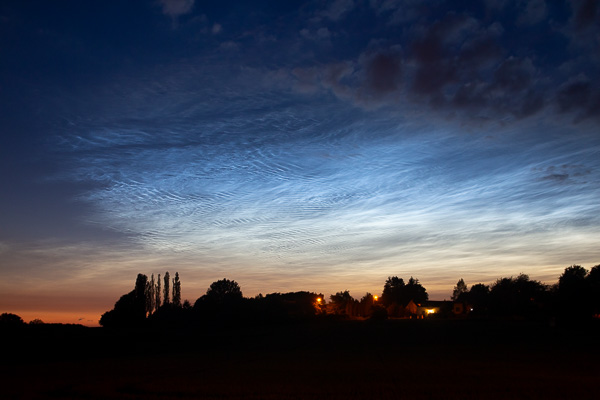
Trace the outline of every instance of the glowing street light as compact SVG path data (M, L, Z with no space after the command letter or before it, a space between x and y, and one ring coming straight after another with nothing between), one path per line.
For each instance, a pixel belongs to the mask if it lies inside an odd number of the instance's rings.
M377 301L378 300L378 296L376 295L374 295L373 298L374 301Z

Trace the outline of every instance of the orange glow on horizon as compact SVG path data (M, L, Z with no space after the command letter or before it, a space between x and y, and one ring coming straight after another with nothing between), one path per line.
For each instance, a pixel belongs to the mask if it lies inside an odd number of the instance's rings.
M33 320L38 319L45 323L76 324L78 324L90 327L98 327L101 314L90 312L83 313L75 311L53 311L19 310L9 310L7 311L2 311L2 313L6 312L18 315L22 318L25 323L28 323Z

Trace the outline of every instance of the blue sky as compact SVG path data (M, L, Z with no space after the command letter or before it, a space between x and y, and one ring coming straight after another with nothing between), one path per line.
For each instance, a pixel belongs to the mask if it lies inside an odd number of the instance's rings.
M0 184L0 309L29 315L60 312L65 321L80 315L91 321L131 287L137 273L180 272L184 297L194 301L214 280L226 277L239 282L245 295L302 290L330 293L348 289L356 297L380 291L387 276L418 277L434 299L448 298L459 277L472 284L523 273L552 284L564 268L575 263L589 267L600 263L600 133L600 50L600 7L595 1L527 1L438 2L398 1L258 2L163 0L142 2L4 2L0 8Z

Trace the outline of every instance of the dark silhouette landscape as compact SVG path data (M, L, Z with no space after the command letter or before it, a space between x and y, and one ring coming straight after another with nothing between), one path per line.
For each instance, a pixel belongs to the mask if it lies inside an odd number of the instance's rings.
M224 279L215 282L193 303L181 300L179 274L159 281L139 273L133 290L120 298L112 309L102 316L100 329L78 325L46 324L36 319L27 324L16 314L3 313L0 322L4 350L0 367L4 399L52 398L65 399L373 399L501 399L596 398L600 350L595 344L599 333L599 265L588 271L579 266L567 267L555 285L546 286L522 274L515 278L500 278L493 285L476 284L469 288L461 278L454 289L451 302L429 302L426 290L417 279L387 278L381 296L367 294L358 301L345 290L330 296L329 302L320 294L308 292L274 293L245 299L236 281Z

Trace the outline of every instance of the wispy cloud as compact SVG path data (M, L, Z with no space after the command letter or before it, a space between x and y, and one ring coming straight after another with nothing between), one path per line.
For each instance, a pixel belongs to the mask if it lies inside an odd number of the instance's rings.
M171 17L175 19L180 16L190 13L192 11L195 1L196 0L158 0L162 8L162 12L166 15Z
M524 123L514 131L488 130L474 135L461 132L460 124L407 118L401 123L395 114L349 108L344 103L323 101L322 107L301 107L303 95L278 92L276 101L265 93L261 81L245 87L243 92L231 92L226 101L209 86L196 93L173 77L164 102L169 108L151 107L137 114L134 122L103 120L102 127L65 138L65 148L71 152L72 171L63 178L102 183L79 198L94 205L97 212L88 219L129 235L139 246L183 265L197 263L197 276L226 275L251 281L257 273L277 287L302 288L300 282L332 282L320 290L332 290L331 284L350 281L362 273L367 281L375 281L395 272L418 276L425 282L438 282L442 265L474 279L494 280L499 270L518 273L527 265L562 262L576 255L586 261L594 256L592 237L597 233L599 209L596 200L598 162L594 156L598 143L582 151L577 134L571 138L558 130L570 128ZM588 239L560 240L576 232L586 232ZM284 283L299 270L307 273ZM121 110L130 115L137 105L126 101L133 108ZM248 290L264 291L256 282ZM153 101L151 91L140 102ZM194 104L193 98L202 98L202 107ZM495 141L488 138L501 133ZM367 289L355 284L356 290Z

